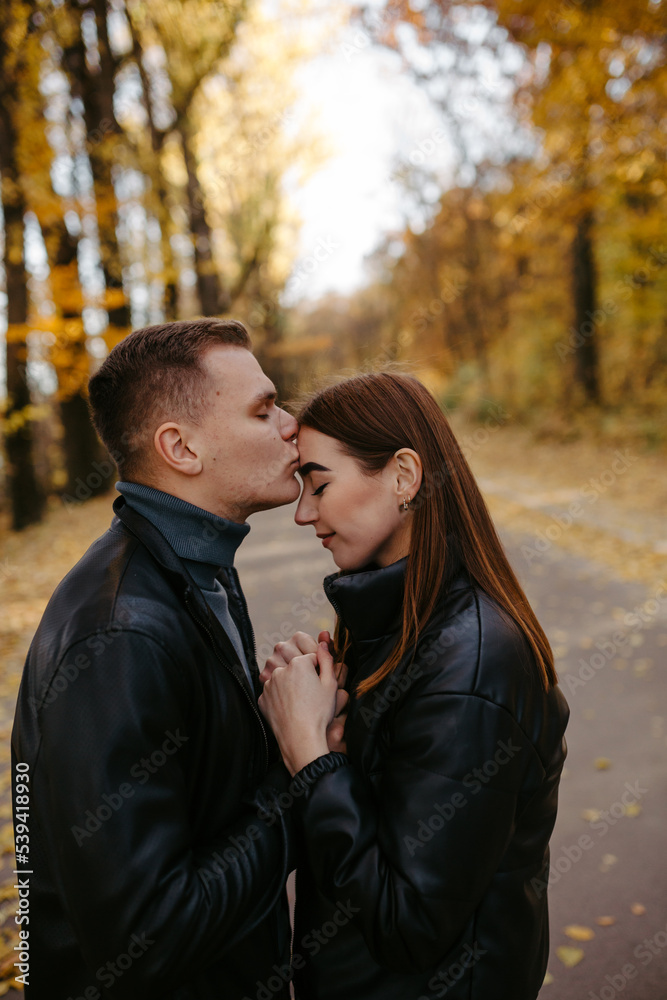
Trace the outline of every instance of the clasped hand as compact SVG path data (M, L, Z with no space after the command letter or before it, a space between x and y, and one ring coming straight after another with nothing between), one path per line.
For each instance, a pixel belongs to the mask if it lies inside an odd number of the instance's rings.
M290 641L277 644L260 677L265 686L259 700L259 707L274 731L282 753L284 763L292 775L316 758L332 750L346 751L342 741L348 695L342 688L345 678L344 666L337 672L329 647L329 632L321 632L316 640L305 633L297 633Z

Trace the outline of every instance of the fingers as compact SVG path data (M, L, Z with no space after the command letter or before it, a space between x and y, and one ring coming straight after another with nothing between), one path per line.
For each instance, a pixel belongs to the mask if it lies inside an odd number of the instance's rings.
M317 653L310 653L296 656L290 662L287 669L294 673L305 669L310 670L316 669L318 660L317 659Z
M330 752L341 752L346 753L347 751L344 735L346 715L344 714L334 718L334 719L328 726L326 734L328 748Z
M272 674L274 667L269 665L269 660L267 660L264 667L259 675L260 682L264 685L268 681Z
M295 645L300 653L316 653L318 642L310 634L303 632L296 632L290 641L290 642Z
M318 635L318 647L320 643L325 643L330 653L333 655L333 642L329 630L321 630ZM344 687L347 679L348 670L346 665L344 663L336 664L338 683L339 687Z
M332 641L330 633L327 629L319 632L318 637L318 644L321 642L325 642L329 648L330 652L333 652L332 647Z
M288 661L285 661L281 658L272 655L267 659L260 675L260 681L265 684L269 679L277 668L286 666Z
M342 713L347 706L349 701L349 696L347 692L339 688L336 694L335 710L334 714L336 718Z
M320 670L320 680L326 684L331 684L337 687L336 675L334 661L326 642L319 642L316 655Z
M344 688L347 680L348 672L347 664L341 663L336 665L338 688Z
M273 653L267 659L260 675L260 682L265 683L277 667L288 665L292 659L302 654L315 653L317 649L317 641L311 636L304 632L296 632L289 640L281 641L275 645Z

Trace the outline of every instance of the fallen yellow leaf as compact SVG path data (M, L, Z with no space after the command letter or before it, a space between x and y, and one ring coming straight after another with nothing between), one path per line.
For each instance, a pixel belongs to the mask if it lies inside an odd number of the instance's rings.
M630 909L633 914L637 916L643 915L646 911L646 907L642 904L638 903L635 903L631 905Z
M603 757L599 757L594 760L594 765L597 770L604 770L608 769L611 765L610 759Z
M554 981L553 977L550 972L547 971L543 982L543 986L550 985L551 985Z
M641 813L642 807L638 802L634 802L625 806L625 815L632 818L637 816Z
M595 937L595 932L590 928L580 925L569 925L564 928L564 933L573 940L580 941L589 941Z
M601 916L596 919L596 923L600 926L611 926L616 923L616 918L612 916Z
M577 948L570 946L561 946L556 949L556 953L561 962L567 967L570 968L576 966L584 957L584 953L583 949Z

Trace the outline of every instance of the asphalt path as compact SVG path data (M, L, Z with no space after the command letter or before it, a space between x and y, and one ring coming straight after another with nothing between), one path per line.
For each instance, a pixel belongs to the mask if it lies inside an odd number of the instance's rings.
M551 841L552 863L549 890L551 929L550 975L539 996L545 1000L667 1000L667 766L667 672L667 585L653 588L611 580L607 569L553 546L537 553L536 538L501 532L508 555L555 650L561 683L572 712L567 734L569 753L561 788L558 821ZM237 555L237 565L255 627L259 660L267 656L276 641L300 629L312 633L333 626L333 614L321 590L322 577L335 570L330 553L322 548L312 529L298 528L293 521L294 507L256 514L250 520L252 530Z

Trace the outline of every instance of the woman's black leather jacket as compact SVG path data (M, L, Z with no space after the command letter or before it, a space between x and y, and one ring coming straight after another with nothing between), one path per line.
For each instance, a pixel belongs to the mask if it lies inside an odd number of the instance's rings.
M413 655L373 691L351 703L346 729L347 755L331 753L304 768L308 791L296 804L304 842L297 871L297 907L293 957L298 1000L516 1000L534 1000L543 982L548 954L547 873L549 861L548 842L556 819L558 785L566 753L563 735L570 711L559 688L544 690L529 646L520 630L489 597L460 573L444 583L438 605ZM324 589L352 636L349 682L352 686L380 666L392 648L401 624L406 559L384 568L327 577Z

